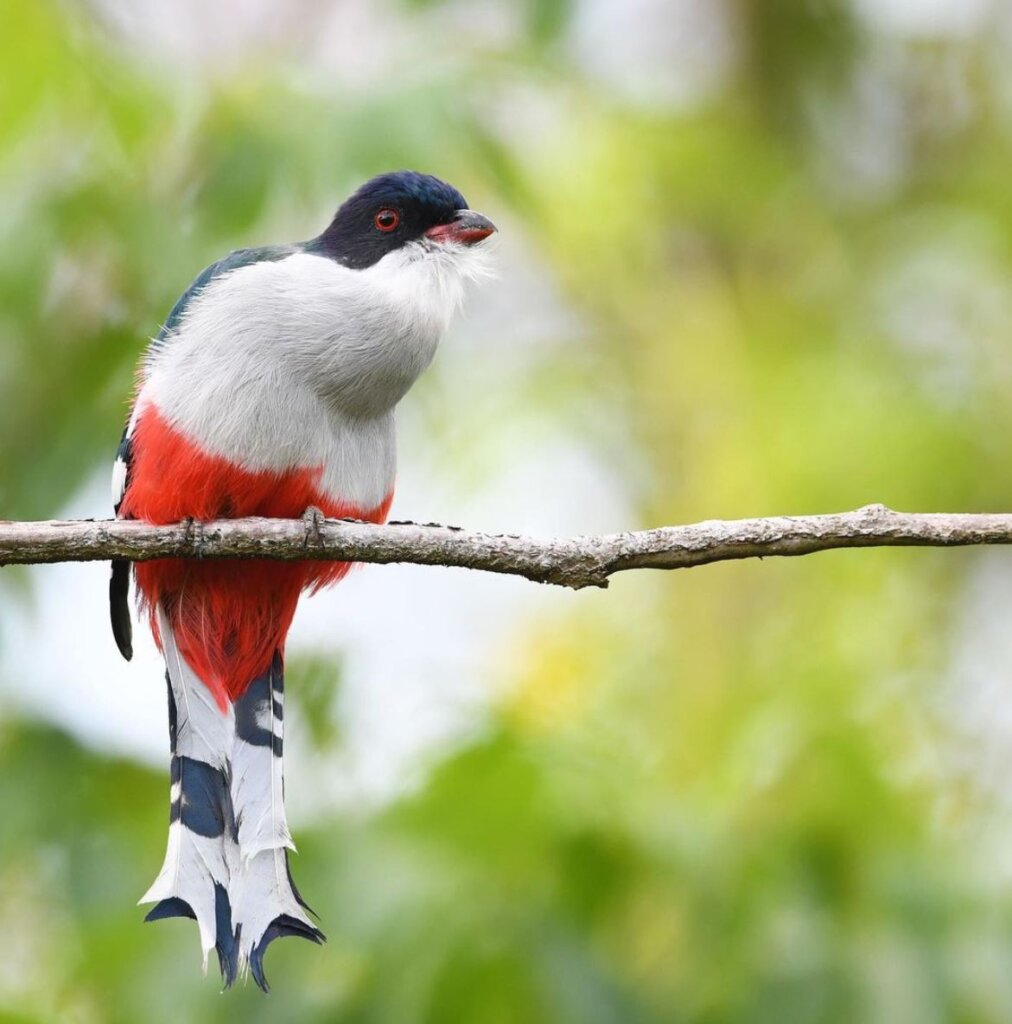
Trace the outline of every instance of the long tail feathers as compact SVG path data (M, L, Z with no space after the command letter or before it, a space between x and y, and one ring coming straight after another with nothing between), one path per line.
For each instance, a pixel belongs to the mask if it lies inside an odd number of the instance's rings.
M288 870L287 849L295 850L289 831L284 808L283 757L283 667L280 655L275 653L269 670L253 681L235 704L235 737L232 753L231 795L236 817L240 864L230 890L236 920L240 964L249 968L257 984L266 991L268 987L263 974L262 958L271 940L288 935L299 935L319 943L325 938L309 919Z
M267 946L276 938L294 934L318 943L325 939L306 914L308 910L292 881L287 860L287 849L294 849L284 812L283 759L283 664L277 653L267 671L252 682L241 698L223 712L214 697L178 652L167 617L159 610L159 624L168 671L170 739L172 752L170 828L166 857L160 874L140 903L156 902L145 920L182 916L197 920L206 969L208 952L215 947L225 987L248 970L265 993L268 989L262 962Z

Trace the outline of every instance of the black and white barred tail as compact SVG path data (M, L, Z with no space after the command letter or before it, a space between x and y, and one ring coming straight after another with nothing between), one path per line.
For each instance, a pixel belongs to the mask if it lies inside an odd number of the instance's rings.
M325 937L309 920L310 911L292 881L287 854L294 849L284 811L283 758L283 662L276 652L271 664L223 714L210 691L178 653L166 615L158 615L167 667L171 761L171 800L168 848L161 873L140 902L156 904L145 920L190 916L197 921L206 968L208 953L215 948L225 988L248 970L261 990L268 991L262 956L272 940L294 934L321 943Z

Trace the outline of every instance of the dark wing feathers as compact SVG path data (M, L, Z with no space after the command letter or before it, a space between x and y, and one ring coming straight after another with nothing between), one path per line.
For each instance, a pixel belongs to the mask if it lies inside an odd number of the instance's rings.
M132 629L129 607L130 562L120 559L114 559L111 564L111 573L109 587L110 615L113 635L120 653L128 662L132 657ZM114 478L118 485L114 494L114 508L117 514L129 483L130 470L132 458L132 447L127 425L117 451Z

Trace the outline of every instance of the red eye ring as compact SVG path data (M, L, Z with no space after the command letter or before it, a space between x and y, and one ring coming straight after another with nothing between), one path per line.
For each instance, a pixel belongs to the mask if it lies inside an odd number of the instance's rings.
M388 233L396 229L400 222L400 215L395 209L389 208L382 208L376 214L374 220L375 227L381 232Z

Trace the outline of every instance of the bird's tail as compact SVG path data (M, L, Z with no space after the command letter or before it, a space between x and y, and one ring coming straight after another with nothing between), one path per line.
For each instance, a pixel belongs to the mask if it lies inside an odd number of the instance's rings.
M248 967L259 987L267 991L262 962L265 949L274 939L295 934L320 944L325 938L309 919L310 910L294 885L288 863L288 849L295 850L285 816L283 769L283 719L284 713L283 664L280 652L275 652L269 669L253 681L234 706L235 733L232 751L231 796L235 814L239 863L231 878L230 894L235 922L235 938L240 969Z
M287 860L287 849L294 849L284 812L283 759L283 662L276 652L270 665L234 702L225 701L224 708L179 652L167 615L159 608L158 625L167 666L171 752L171 802L168 846L162 871L140 902L155 903L146 920L183 916L197 920L205 964L211 948L216 950L225 987L247 969L265 992L268 988L263 969L263 956L271 940L296 934L319 943L325 938L309 919L308 910L292 881Z

